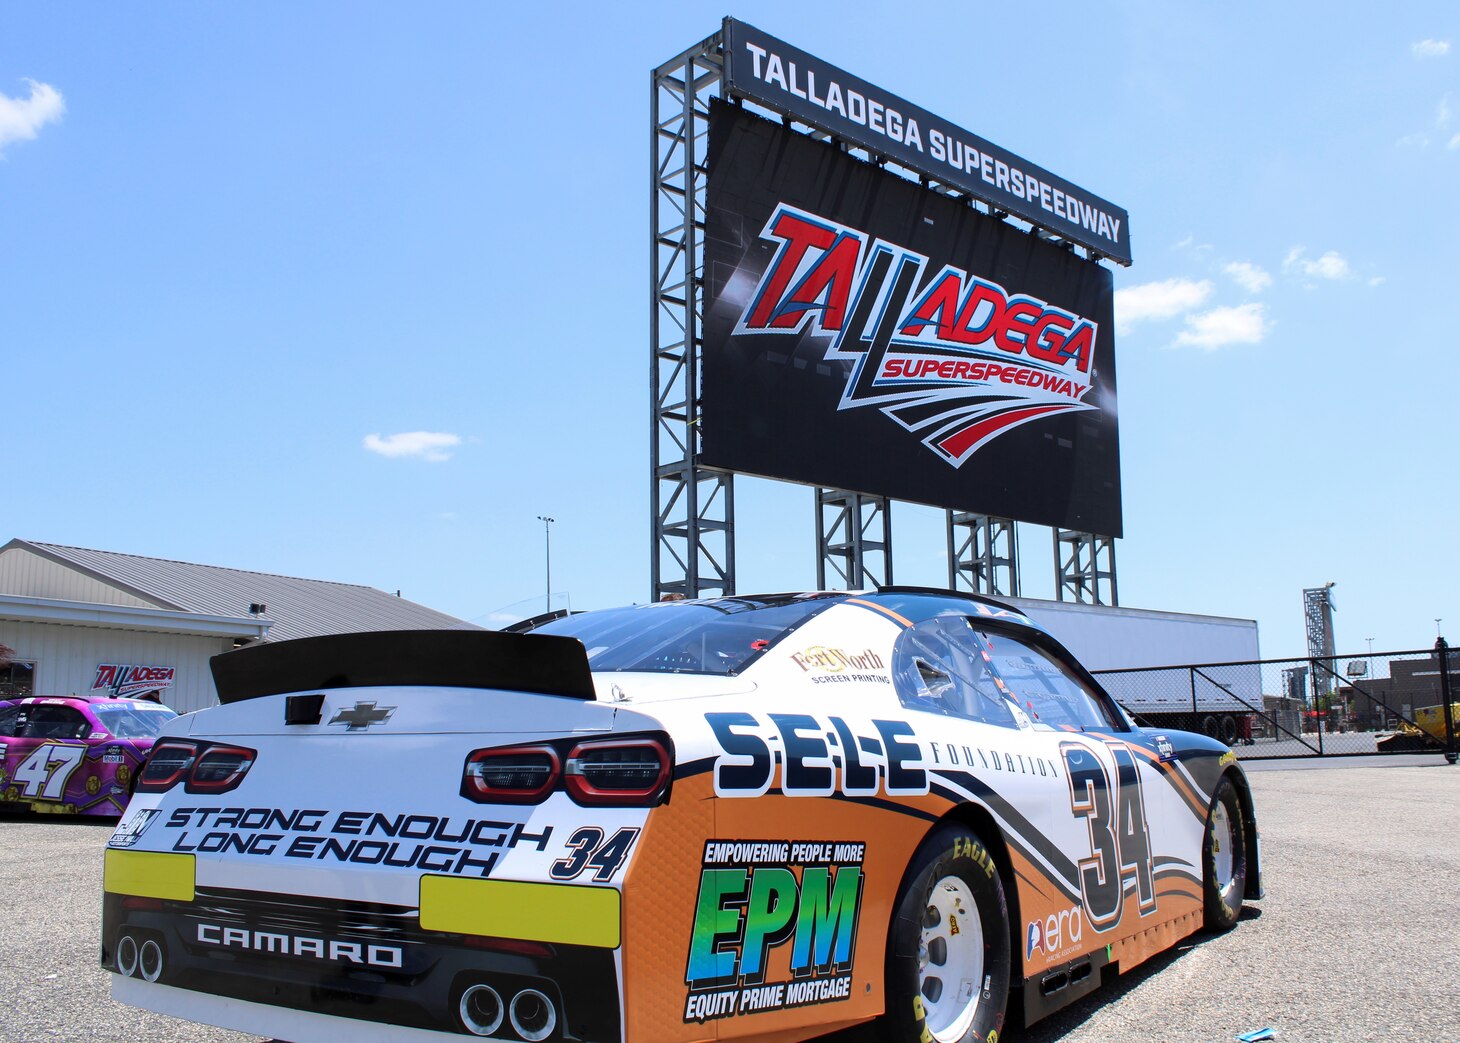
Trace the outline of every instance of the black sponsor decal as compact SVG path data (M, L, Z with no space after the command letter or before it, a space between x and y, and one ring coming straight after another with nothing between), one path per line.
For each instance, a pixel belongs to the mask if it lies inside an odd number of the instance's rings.
M930 745L934 764L955 767L981 768L988 771L1045 776L1059 778L1060 774L1057 762L1052 759L976 745L934 742Z
M876 736L860 735L841 718L799 714L758 714L732 711L707 713L706 719L723 751L714 762L714 789L719 796L754 797L769 792L777 762L782 768L780 791L789 796L828 796L839 792L848 796L911 795L928 793L930 784L922 751L911 725L901 720L873 720Z
M522 823L418 814L392 814L350 810L334 812L308 809L187 807L172 810L165 824L171 834L169 850L187 853L222 853L416 869L436 873L489 876L503 851L525 844L545 851L553 827L545 826L540 833L529 833Z

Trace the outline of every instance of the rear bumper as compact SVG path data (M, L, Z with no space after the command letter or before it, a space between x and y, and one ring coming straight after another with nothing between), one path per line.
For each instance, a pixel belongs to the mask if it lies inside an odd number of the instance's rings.
M191 901L107 894L104 899L102 963L106 969L127 977L231 999L313 1013L467 1035L460 1012L463 993L484 984L500 998L504 1016L492 1037L618 1043L620 1036L619 990L612 948L488 938L422 929L417 909L249 892L199 889ZM540 1002L533 992L545 998L553 1009L552 1026L544 1036L513 1031L510 1005L521 994L524 1004ZM476 1008L479 1020L488 1020L492 1012Z

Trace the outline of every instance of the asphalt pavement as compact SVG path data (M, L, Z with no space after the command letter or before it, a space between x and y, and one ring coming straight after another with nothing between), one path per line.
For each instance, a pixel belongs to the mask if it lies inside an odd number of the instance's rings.
M1338 760L1291 769L1273 762L1250 776L1259 815L1267 899L1250 904L1237 928L1226 935L1197 937L1106 985L1097 994L1010 1039L1025 1043L1139 1041L1186 1043L1231 1040L1239 1033L1272 1026L1283 1043L1348 1043L1354 1041L1460 1042L1460 771L1434 757L1420 764ZM143 1012L111 1001L108 977L97 965L102 854L111 826L52 818L0 816L0 863L4 869L0 908L0 1041L96 1040L240 1043L253 1037ZM870 1034L850 1031L833 1038L840 1043L863 1043Z

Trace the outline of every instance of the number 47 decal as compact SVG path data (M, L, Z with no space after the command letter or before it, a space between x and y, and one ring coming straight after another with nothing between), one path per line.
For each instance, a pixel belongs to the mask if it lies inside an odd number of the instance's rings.
M21 785L22 796L55 800L60 799L71 776L80 764L87 749L81 745L45 744L37 748L14 770L13 779Z
M1081 887L1086 914L1095 930L1106 931L1116 926L1122 917L1126 881L1133 878L1141 917L1156 910L1152 856L1140 774L1130 751L1124 744L1105 740L1118 770L1113 783L1107 768L1088 746L1071 742L1061 743L1061 752L1067 768L1073 815L1086 821L1091 845L1091 856L1079 861Z

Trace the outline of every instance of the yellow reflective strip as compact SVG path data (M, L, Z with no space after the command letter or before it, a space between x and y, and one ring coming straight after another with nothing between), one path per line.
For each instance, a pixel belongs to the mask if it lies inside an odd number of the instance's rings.
M428 875L420 880L420 921L423 929L454 933L589 946L613 949L620 945L620 894L614 888L477 879Z
M195 875L195 857L188 854L141 852L109 849L105 852L104 875L104 891L111 893L178 901L192 901L194 897Z
M892 619L906 628L911 628L915 625L909 620L893 610L885 606L858 598L849 598L845 603L856 605L870 609Z

